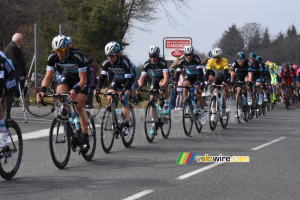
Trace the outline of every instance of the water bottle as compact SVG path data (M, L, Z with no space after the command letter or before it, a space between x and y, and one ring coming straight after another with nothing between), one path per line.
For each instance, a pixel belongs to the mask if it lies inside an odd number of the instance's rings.
M119 109L115 109L116 117L117 117L117 121L120 123L122 121L121 118L121 114Z
M74 119L71 117L70 116L69 121L70 123L73 131L75 132L76 128L75 127Z
M75 130L78 131L79 131L80 127L80 124L78 115L76 114L74 117Z
M246 99L243 95L242 99L243 97L243 105L245 106L247 102L246 103Z
M222 110L222 102L220 98L217 98L218 106L219 106L219 110Z
M161 107L157 104L156 103L157 113L160 118L161 114Z
M192 99L193 110L195 114L197 112L196 107L197 109L197 106L194 100Z

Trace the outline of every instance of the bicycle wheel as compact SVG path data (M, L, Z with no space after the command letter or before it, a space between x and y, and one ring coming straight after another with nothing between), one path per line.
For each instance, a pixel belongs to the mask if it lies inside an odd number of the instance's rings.
M56 118L55 118L52 123L50 128L49 135L49 144L51 157L54 163L59 169L63 169L68 163L70 156L71 143L70 142L70 136L68 133L69 130L73 130L72 129L69 123L70 122L61 122Z
M113 145L114 139L114 131L116 127L115 126L116 119L113 119L111 110L111 106L107 107L104 113L101 126L101 138L102 150L103 148L104 152L109 153Z
M220 122L223 129L226 129L228 124L229 118L229 112L226 112L226 110L224 107L222 110L222 113L226 113L224 114L226 115L223 114L223 116L220 116ZM223 98L223 101L225 101L225 98ZM224 120L224 115L226 118Z
M3 178L8 180L14 177L18 170L22 159L23 147L23 143L21 131L18 125L15 121L9 121L11 122L6 122L6 126L9 132L9 135L6 146L4 147L0 153L0 174Z
M88 110L93 118L97 116L99 114L101 107L101 99L99 95L93 95L93 98L92 107L86 107L86 110Z
M183 107L183 125L184 131L186 135L186 136L190 136L192 131L193 123L193 121L191 117L191 112L193 112L192 104L189 98L185 99Z
M238 121L239 125L242 121L243 115L242 107L243 109L243 98L241 94L238 94L237 99L237 104L236 104L237 106L236 117Z
M129 133L127 135L122 137L122 141L125 147L129 148L131 145L134 139L136 123L135 116L134 107L133 109L132 105L128 105L130 106L130 110L129 127Z
M195 115L197 116L195 116L197 120L196 121L195 123L197 132L200 133L201 133L202 129L202 125L200 119L201 121L201 115L200 108L197 97L195 100L196 107L197 105L196 111L197 109L197 113Z
M157 124L154 122L154 118L153 113L151 115L151 111L153 112L154 108L155 109L153 105L153 101L149 101L146 107L145 112L144 127L147 141L150 143L152 143L156 134L156 128ZM150 134L150 130L153 128L154 128L154 133L152 134ZM155 127L153 127L152 128L153 123L155 123Z
M90 146L90 148L88 152L82 154L83 158L88 161L89 161L93 158L96 148L96 130L94 120L92 116L89 112L87 112L88 118L88 139Z
M25 106L28 112L32 115L38 117L43 117L49 115L54 110L54 106L55 100L52 98L45 98L44 101L44 105L38 104L36 98L38 93L41 92L41 87L33 87L35 88L31 88L27 93L25 97ZM47 95L51 95L55 93L54 92L53 89L48 89L46 93Z
M210 103L209 108L209 122L210 128L213 132L216 129L218 118L219 117L215 116L215 121L212 121L212 109L215 109L215 113L216 111L215 115L217 115L218 111L218 107L216 99L216 96L213 96ZM213 105L215 105L215 108L213 108Z
M160 125L162 135L165 139L169 139L168 138L170 134L171 126L171 108L170 111L168 115L163 115L160 119L160 124L161 126Z

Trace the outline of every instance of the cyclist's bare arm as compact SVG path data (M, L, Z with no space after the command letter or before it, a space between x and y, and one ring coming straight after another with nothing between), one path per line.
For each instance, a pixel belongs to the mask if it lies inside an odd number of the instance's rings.
M53 72L52 70L46 70L46 74L43 80L41 85L42 87L43 89L43 87L48 88L50 86ZM44 97L44 92L39 92L41 93L37 94L37 102L40 102Z

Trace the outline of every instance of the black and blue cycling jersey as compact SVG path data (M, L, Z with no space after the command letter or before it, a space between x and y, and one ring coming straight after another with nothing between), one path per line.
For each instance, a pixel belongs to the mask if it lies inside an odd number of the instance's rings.
M98 88L102 88L104 84L104 82L108 74L109 70L113 72L114 74L114 79L111 84L118 82L116 83L124 84L124 88L127 90L131 90L132 82L134 82L135 72L133 67L133 63L130 60L130 59L125 56L118 56L117 62L113 63L112 63L107 60L104 61L102 67L101 76L99 77L98 84Z
M0 57L0 96L1 98L3 94L2 92L4 88L4 96L10 95L11 94L16 90L17 90L18 81L16 73L12 63L9 59L7 59L5 55L1 52Z
M167 62L162 58L159 58L157 62L156 63L152 63L149 58L143 66L142 75L146 75L148 70L151 72L152 77L159 77L163 78L163 73L169 71L167 66Z
M197 55L193 55L193 59L189 63L184 57L179 60L177 71L181 72L181 71L185 70L185 76L190 75L198 75L199 71L198 69L201 69L203 72L202 68L203 68L201 64L201 60L199 56Z

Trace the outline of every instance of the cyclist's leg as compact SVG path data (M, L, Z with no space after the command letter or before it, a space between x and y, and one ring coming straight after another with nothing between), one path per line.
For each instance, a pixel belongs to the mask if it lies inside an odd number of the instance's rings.
M184 77L183 86L190 86L191 84L190 76L186 76ZM185 88L183 90L183 95L184 101L187 97L187 94L188 90L189 89Z
M0 138L0 152L5 145L6 145L7 139L9 135L9 134L5 126L5 122L3 110L2 101L0 101L0 135L1 133ZM3 88L2 94L4 94L0 96L3 97L5 93L5 89Z

